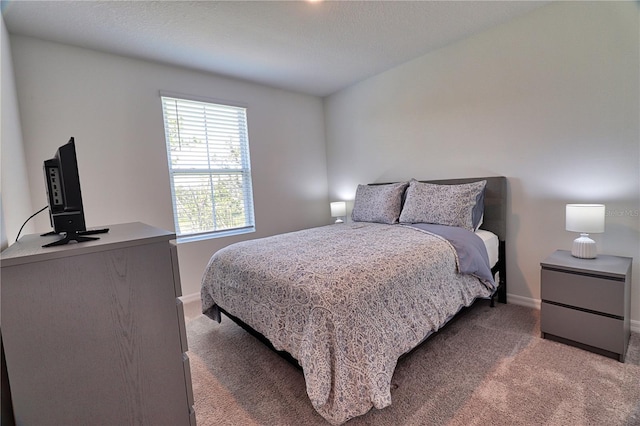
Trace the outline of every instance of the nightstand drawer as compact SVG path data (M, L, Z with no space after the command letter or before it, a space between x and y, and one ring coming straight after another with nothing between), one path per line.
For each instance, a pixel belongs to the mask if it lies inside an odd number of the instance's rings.
M551 301L572 306L618 316L623 317L625 313L624 309L625 293L625 282L612 279L569 272L563 272L542 268L541 273L541 297L543 301Z
M543 302L541 306L541 332L550 334L620 354L624 354L625 342L622 320L611 318L550 304Z

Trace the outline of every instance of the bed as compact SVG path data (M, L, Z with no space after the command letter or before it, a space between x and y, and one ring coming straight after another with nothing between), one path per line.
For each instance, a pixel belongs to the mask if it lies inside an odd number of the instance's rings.
M201 294L204 314L219 322L222 312L303 369L308 396L315 410L332 424L340 424L374 408L381 409L391 404L391 379L398 359L416 347L477 299L492 299L506 304L505 238L506 234L506 177L487 177L383 184L358 185L351 223L331 225L233 244L214 253L203 275Z

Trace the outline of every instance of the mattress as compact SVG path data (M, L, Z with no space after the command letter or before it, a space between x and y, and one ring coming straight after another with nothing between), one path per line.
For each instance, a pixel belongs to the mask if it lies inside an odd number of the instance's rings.
M494 268L492 267L498 262L499 256L499 240L497 236L493 233L487 230L479 229L474 233L482 239L486 247L489 260L490 267Z

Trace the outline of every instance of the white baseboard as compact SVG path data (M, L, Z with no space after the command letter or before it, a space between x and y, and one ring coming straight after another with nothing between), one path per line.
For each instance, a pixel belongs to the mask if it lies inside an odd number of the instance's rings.
M540 310L541 305L541 301L538 299L534 299L527 297L507 293L507 302L522 306Z
M200 293L191 293L193 294L185 295L181 296L180 298L184 304L187 304L192 302L196 302L200 303L201 301L201 297Z
M510 303L540 310L541 302L539 299L535 299L527 297L507 293L507 302ZM636 333L640 333L640 321L634 320L630 320L630 327L631 331Z

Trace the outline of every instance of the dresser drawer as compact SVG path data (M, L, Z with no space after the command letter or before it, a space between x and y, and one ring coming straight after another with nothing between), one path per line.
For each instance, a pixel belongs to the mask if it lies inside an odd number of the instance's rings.
M177 243L173 239L170 243L170 249L172 265L173 276L173 280L175 292L175 296L178 297L182 296L182 292L180 276L179 267L177 247Z
M185 319L183 302L179 299L176 299L176 303L178 323L179 330L181 343L181 352L188 352L188 346L186 329L185 324Z
M541 308L541 332L550 334L620 354L624 353L625 343L623 321L618 319L612 318L542 302Z
M624 307L625 295L625 282L612 279L567 272L563 272L547 269L541 269L541 300L546 301L551 301L571 306L623 317L625 313Z
M183 355L183 363L184 375L186 384L187 398L187 402L189 407L193 407L194 403L194 397L192 387L192 381L191 377L190 364L188 355L185 352Z

